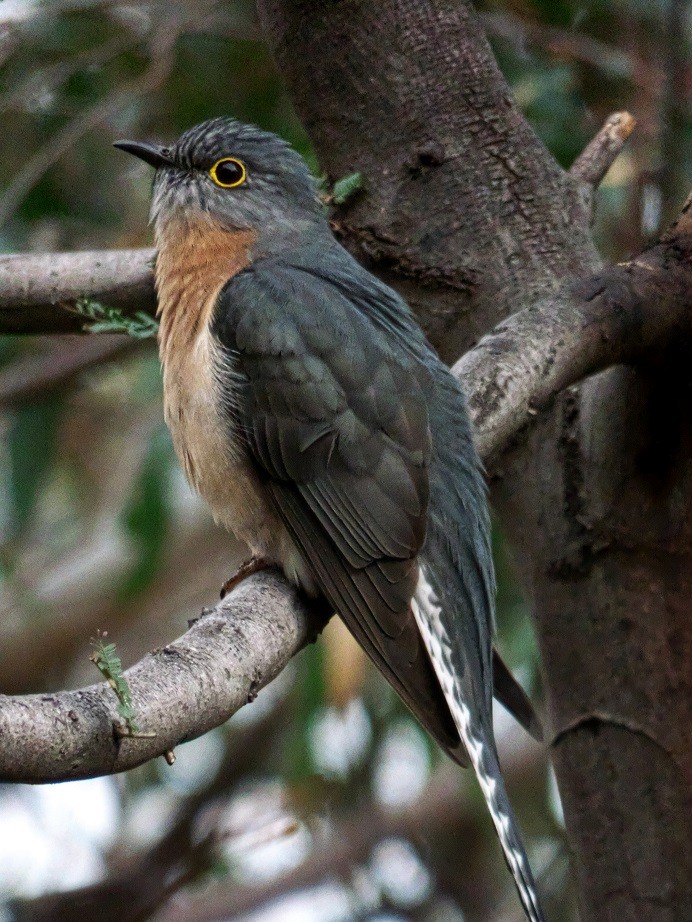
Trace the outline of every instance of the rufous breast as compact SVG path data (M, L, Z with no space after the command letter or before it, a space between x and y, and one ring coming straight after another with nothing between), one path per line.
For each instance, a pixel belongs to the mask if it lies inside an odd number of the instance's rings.
M204 215L170 220L157 229L156 281L160 316L159 348L162 363L165 418L179 459L191 484L209 504L215 519L259 553L264 553L280 527L255 470L240 440L236 438L220 397L218 375L228 360L210 331L210 322L219 293L230 278L249 265L251 248L256 239L255 232L225 230Z

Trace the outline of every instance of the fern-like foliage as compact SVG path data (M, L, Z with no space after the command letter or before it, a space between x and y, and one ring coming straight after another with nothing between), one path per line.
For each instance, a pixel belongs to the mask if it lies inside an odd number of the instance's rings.
M98 302L85 298L77 300L73 308L74 312L85 318L87 322L83 324L83 331L91 333L123 333L138 339L143 339L157 336L158 322L144 311L139 311L131 315L125 315L120 309L106 306Z
M135 715L130 688L124 675L121 660L116 651L115 643L104 643L104 639L100 638L92 643L95 649L90 658L113 690L118 700L117 711L124 721L129 734L137 734L139 729L135 721Z
M328 209L332 206L344 204L363 188L363 177L361 173L357 172L345 176L337 180L330 189L328 178L325 175L321 176L318 181L319 196L324 206Z
M332 202L336 205L343 205L358 191L363 187L363 178L361 172L355 172L341 178L334 183L331 198Z

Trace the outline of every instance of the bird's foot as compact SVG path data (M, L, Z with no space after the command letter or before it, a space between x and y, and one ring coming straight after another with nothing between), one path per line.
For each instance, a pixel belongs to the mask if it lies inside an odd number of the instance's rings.
M264 569L270 568L275 565L269 559L259 556L253 556L247 560L241 565L233 576L225 582L220 591L220 598L222 599L238 585L250 576Z

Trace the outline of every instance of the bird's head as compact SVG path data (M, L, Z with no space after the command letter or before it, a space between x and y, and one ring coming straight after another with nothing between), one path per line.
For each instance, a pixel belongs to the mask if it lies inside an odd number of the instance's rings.
M317 194L315 181L305 161L289 144L273 134L229 118L216 118L189 129L170 147L132 141L117 141L114 146L138 157L156 168L152 198L151 217L158 237L171 221L193 223L206 217L227 230L250 230L256 232L263 248L272 249L272 241L280 246L298 239L305 229L325 223Z

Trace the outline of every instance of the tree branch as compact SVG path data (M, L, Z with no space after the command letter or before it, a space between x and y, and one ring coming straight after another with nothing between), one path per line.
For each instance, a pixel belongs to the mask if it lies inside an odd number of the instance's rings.
M192 625L183 638L146 656L126 673L140 730L156 736L131 738L120 735L113 691L104 683L75 691L38 695L0 696L0 780L32 783L84 778L127 770L162 754L224 722L282 670L294 654L315 637L323 623L322 610L308 604L277 572L270 571L249 579Z
M127 672L141 728L157 733L153 739L119 739L113 728L115 699L107 685L50 695L0 696L0 780L42 782L112 773L132 768L223 722L275 676L315 631L319 619L308 612L304 601L276 573L249 579L175 643L148 656ZM523 425L561 389L611 364L636 361L690 330L689 292L692 287L692 196L677 223L663 239L632 261L590 277L507 319L453 367L465 388L481 454L486 464L496 457Z
M692 288L692 196L687 202L679 220L661 240L634 259L564 287L561 291L506 319L455 364L453 371L464 385L475 428L477 445L486 465L490 464L525 424L560 391L586 377L613 365L635 363L692 330L689 299Z
M571 167L570 173L577 178L593 186L597 187L622 149L626 141L636 126L636 120L629 112L617 112L610 115L601 129L584 150Z
M459 777L451 764L444 763L431 777L420 798L398 810L373 809L373 804L337 806L332 798L328 828L313 830L318 839L300 864L254 885L234 880L188 890L189 883L208 875L229 832L222 814L217 824L206 817L204 836L199 836L199 812L211 799L232 790L234 782L256 766L265 763L279 728L285 726L290 702L284 701L261 723L244 728L232 735L220 769L209 785L186 800L165 836L147 851L129 856L109 877L81 888L11 902L14 922L70 922L97 917L102 922L141 922L155 914L158 922L197 922L244 917L283 895L316 886L325 879L345 873L366 860L377 843L389 837L405 837L429 852L432 842L436 852L448 845L450 837L461 844L476 836L474 802L459 796ZM503 760L503 774L510 785L528 777L539 779L543 765L540 750L526 738L525 745L514 748ZM488 892L489 882L475 873L460 883L468 904L478 904ZM303 816L305 804L299 805L297 816Z
M223 919L236 919L257 911L283 895L316 886L323 880L349 873L352 868L365 861L378 842L388 837L407 838L415 842L436 843L450 835L461 841L472 839L474 814L467 799L459 796L458 776L446 766L430 779L421 797L400 811L386 811L369 803L349 817L337 816L332 818L333 829L321 837L313 851L296 867L256 886L244 886L236 881L230 884L219 884L200 894L191 894L173 901L161 912L162 922L210 922ZM511 763L505 769L509 778L517 763ZM521 770L526 771L528 759L520 758ZM468 885L471 891L478 881L470 879Z
M524 18L504 9L480 11L479 15L488 35L505 42L518 54L525 57L527 45L533 46L541 55L548 55L554 58L580 62L610 78L630 80L635 86L649 94L660 93L664 77L661 67L655 61L643 59L634 48L623 49L593 37L574 28L557 27L548 25L538 19Z
M73 922L96 918L101 922L133 922L148 919L180 889L210 872L218 859L219 846L225 831L221 822L205 823L205 835L199 836L199 822L210 802L231 793L239 781L256 767L267 764L282 728L288 723L291 702L289 696L274 707L263 717L225 735L225 751L215 774L203 787L188 794L180 804L161 838L144 851L136 850L132 853L117 847L111 857L108 876L94 883L67 891L52 892L35 897L12 900L11 910L14 922Z
M73 311L76 302L83 298L105 303L130 316L140 310L155 314L156 302L152 267L155 253L151 250L89 251L74 253L0 255L0 334L44 334L82 332L84 319Z
M122 356L142 346L142 342L125 335L113 334L100 336L53 337L39 354L24 355L0 370L0 410L39 397L45 397L48 393L63 387L87 369Z

